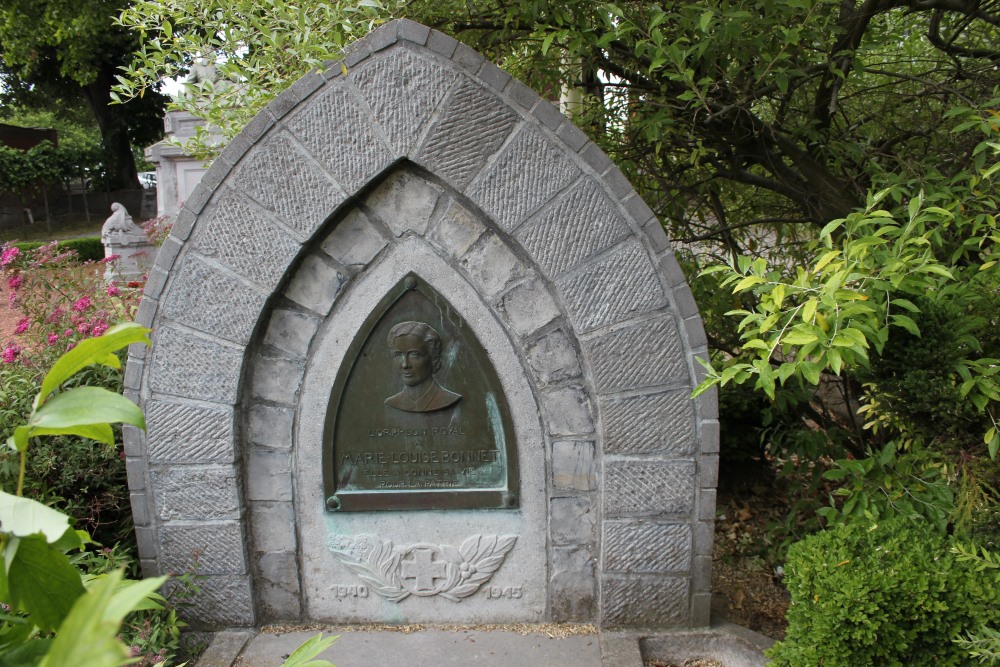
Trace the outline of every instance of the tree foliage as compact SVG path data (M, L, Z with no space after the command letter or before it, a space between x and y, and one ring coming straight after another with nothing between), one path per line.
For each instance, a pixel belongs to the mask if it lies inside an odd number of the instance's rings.
M124 0L6 0L0 7L0 75L7 104L15 102L31 108L51 109L59 105L71 107L86 105L98 125L105 165L105 188L138 187L138 183L132 145L145 146L162 136L162 113L166 99L155 87L125 105L111 105L111 88L120 67L127 63L138 43L135 35L114 25L113 18L129 4Z

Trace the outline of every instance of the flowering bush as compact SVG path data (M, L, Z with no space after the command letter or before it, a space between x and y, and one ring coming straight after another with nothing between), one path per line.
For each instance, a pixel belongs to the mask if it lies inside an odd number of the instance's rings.
M77 262L75 250L61 250L55 241L31 250L23 251L7 242L0 249L0 292L6 291L7 307L16 309L24 316L15 324L15 339L0 342L0 362L5 364L20 363L42 370L48 368L58 355L74 347L80 340L101 335L113 324L133 320L141 294L142 283L131 283L124 287L113 282L105 284L102 276L107 262L117 260L114 256L99 261Z

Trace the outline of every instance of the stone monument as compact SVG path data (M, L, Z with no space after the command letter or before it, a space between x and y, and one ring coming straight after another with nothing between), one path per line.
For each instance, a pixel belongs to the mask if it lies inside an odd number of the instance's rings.
M285 622L477 623L579 621L611 628L663 628L707 625L719 424L714 392L690 399L707 343L694 301L660 224L610 160L554 107L472 50L441 33L403 19L387 24L355 44L325 72L308 74L272 102L229 144L183 207L149 277L138 320L154 328L154 346L130 350L125 386L146 411L148 432L126 431L128 473L143 568L148 574L197 568L201 590L191 614L208 627Z
M106 283L114 280L125 282L137 280L148 273L157 249L149 240L143 229L134 223L126 208L120 203L114 202L111 206L112 213L102 227L101 239L105 249L105 258L115 257L115 261L108 261L104 277Z

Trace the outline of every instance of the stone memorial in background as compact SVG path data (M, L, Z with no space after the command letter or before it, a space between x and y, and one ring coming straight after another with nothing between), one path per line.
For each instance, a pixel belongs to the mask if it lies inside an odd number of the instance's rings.
M222 153L182 209L150 275L138 320L154 328L154 347L130 351L126 389L145 409L149 430L126 432L128 472L143 568L148 574L196 568L203 577L191 616L210 627L286 622L474 623L580 621L611 628L658 628L707 625L719 424L714 393L690 399L706 341L696 306L658 221L606 156L550 104L455 39L408 21L394 21L357 43L323 74L308 74L272 102Z
M101 238L106 258L114 257L116 261L108 261L103 280L124 282L140 280L150 270L157 249L149 240L144 230L134 222L123 204L116 202L111 205L112 215L108 217L102 227Z

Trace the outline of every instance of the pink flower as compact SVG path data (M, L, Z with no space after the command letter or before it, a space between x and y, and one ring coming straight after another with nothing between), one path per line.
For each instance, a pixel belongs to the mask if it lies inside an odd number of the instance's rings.
M6 266L12 263L16 257L20 254L20 249L15 246L6 247L0 255L0 267Z
M17 335L25 332L29 327L31 323L30 318L24 317L18 321L14 331Z
M48 336L48 343L50 346L53 345L57 342L58 342L59 338L58 334L54 333L50 333Z
M23 278L20 274L16 274L8 278L8 285L10 289L16 289L20 287L23 282Z
M88 309L91 305L91 301L88 296L84 296L75 302L72 307L74 311L82 312Z
M64 336L69 337L73 335L73 329L66 329L63 333Z
M14 343L10 343L3 351L0 355L4 363L9 364L13 363L20 354L22 349Z
M91 324L87 322L81 322L77 327L77 332L82 335L86 335L90 332L91 328Z
M58 321L65 315L66 311L61 307L56 307L46 318L46 323L54 323Z
M109 328L107 323L102 321L98 321L93 324L91 335L95 336L101 336Z
M120 259L121 255L117 254L107 255L104 259L98 260L98 263L105 264Z
M108 296L117 296L121 293L119 289L113 281L107 286L107 292Z

